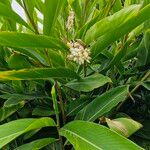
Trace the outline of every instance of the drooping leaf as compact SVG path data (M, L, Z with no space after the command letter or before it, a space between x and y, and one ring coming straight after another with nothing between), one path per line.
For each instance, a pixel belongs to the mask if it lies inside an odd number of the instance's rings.
M56 139L52 138L42 138L44 139L39 139L29 143L22 145L21 146L16 148L15 150L37 150L41 149L49 144L50 144L56 141Z
M61 41L60 40L55 38L49 37L42 35L37 35L24 33L8 32L0 32L0 45L5 46L15 47L20 48L49 48L63 50L67 50L67 46Z
M141 128L142 128L142 125L136 121L132 120L134 119L126 118L119 118L111 120L107 118L106 117L106 121L110 129L126 137L128 137L132 135L134 133Z
M110 150L111 147L111 150L143 150L143 148L142 148L131 141L120 135L101 125L96 124L94 123L82 121L74 121L70 123L69 123L62 128L61 127L60 134L64 136L65 136L74 147L77 150Z
M39 128L51 126L55 126L55 122L50 118L41 118L39 119L21 119L13 121L10 122L2 125L0 125L0 148L1 148L19 136L23 134L32 130L38 129Z
M96 88L100 87L109 82L111 82L111 79L109 77L105 76L104 76L101 74L93 74L93 75L86 77L77 81L78 80L70 82L69 82L64 86L66 86L74 90L88 92L94 90Z
M65 4L66 0L45 0L44 7L44 20L43 27L43 31L45 35L50 35L52 32L52 28L54 28L55 24L63 6Z
M17 22L18 23L22 24L23 25L29 29L31 29L31 28L21 17L10 8L8 7L4 4L0 2L0 15L5 17L9 17L8 18L13 20Z
M76 117L76 120L82 120L93 121L99 117L100 117L111 110L114 107L120 102L125 100L125 99L128 94L128 86L119 86L121 87L117 87L110 90L101 95L96 98L90 103L79 112Z
M15 70L9 71L0 71L0 80L29 80L40 79L57 78L70 78L79 79L79 76L73 71L69 69L61 68L55 68L57 69L51 68L36 68L34 69L24 69L16 71Z

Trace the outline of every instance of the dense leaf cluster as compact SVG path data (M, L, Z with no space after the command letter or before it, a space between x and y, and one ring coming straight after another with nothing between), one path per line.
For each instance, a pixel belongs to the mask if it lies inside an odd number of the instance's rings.
M116 150L135 150L150 149L150 90L150 5L150 0L1 0L0 3L0 149L11 150L35 150L39 149L48 150ZM16 13L19 7L20 12ZM24 17L19 15L24 13Z

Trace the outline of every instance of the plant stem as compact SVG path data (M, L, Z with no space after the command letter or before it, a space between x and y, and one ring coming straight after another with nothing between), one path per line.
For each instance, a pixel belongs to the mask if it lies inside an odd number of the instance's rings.
M53 106L55 113L56 117L56 121L57 125L56 126L59 138L60 144L61 142L62 150L64 150L63 142L62 138L59 133L60 128L60 124L59 113L57 100L56 95L56 81L54 85L52 88L52 89L51 93L53 102Z
M62 98L61 90L59 86L57 81L55 81L55 87L58 94L60 105L61 112L62 114L63 124L65 124L66 120L65 111L64 110L64 106Z

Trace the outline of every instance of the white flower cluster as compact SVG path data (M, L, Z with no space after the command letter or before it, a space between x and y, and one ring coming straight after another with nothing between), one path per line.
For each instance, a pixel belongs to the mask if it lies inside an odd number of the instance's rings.
M66 24L66 28L69 30L71 30L73 28L75 15L74 11L71 10L69 13L68 19Z
M84 62L90 63L90 58L91 60L90 53L89 49L85 48L80 42L71 42L66 44L69 46L70 50L71 53L69 54L67 58L70 60L72 60L81 65L82 64L84 64Z

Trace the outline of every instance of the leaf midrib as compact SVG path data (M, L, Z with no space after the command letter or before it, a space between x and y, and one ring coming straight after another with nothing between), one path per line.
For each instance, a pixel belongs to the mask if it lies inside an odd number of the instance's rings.
M90 120L92 119L101 111L106 107L113 101L115 101L113 100L117 98L124 93L126 92L124 91L119 94L113 99L105 105L96 113L94 114L96 115L94 115L88 119L88 121L92 121Z
M74 135L84 141L88 143L99 150L103 150L101 148L96 145L95 145L86 139L82 137L78 134L69 130L63 128L62 130L63 130L73 135Z

